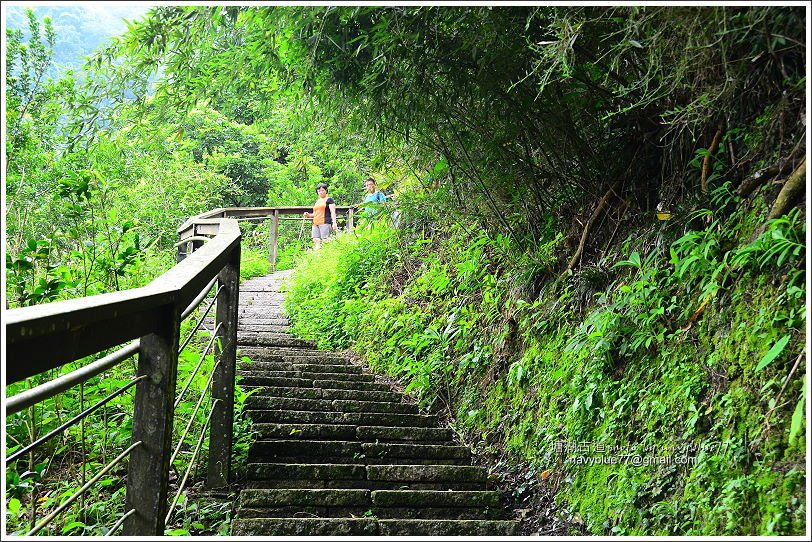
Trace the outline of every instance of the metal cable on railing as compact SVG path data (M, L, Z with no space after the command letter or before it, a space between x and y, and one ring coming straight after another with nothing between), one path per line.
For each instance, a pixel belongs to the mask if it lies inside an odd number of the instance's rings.
M6 415L13 414L64 391L109 369L137 353L141 342L136 339L124 347L104 357L81 368L13 396L6 401Z
M214 365L208 380L190 416L189 422L188 422L186 427L179 440L178 446L174 450L170 460L170 465L173 463L179 453L184 441L190 430L197 414L202 404L203 400L206 396L206 392L210 389L211 383L215 374L216 368L220 365L220 361L217 361Z
M27 446L8 457L5 461L9 463L17 459L50 439L54 436L61 433L66 429L74 425L99 408L114 398L120 395L136 384L140 381L149 377L146 375L141 375L128 383L119 389L73 418Z
M218 281L216 277L212 279L196 298L191 302L183 312L181 316L181 320L183 320L190 314L194 311L211 290L215 283Z
M217 325L211 336L210 341L204 349L196 366L190 375L184 387L178 396L173 407L177 408L186 392L201 366L209 350L214 343L217 337L217 331L221 328L222 323Z
M189 343L196 333L200 328L208 314L211 309L216 301L219 295L223 288L224 287L220 286L212 299L209 303L204 312L201 316L194 328L192 329L182 345L179 348L178 353L182 352Z
M138 441L130 446L109 463L98 473L86 483L63 503L53 511L31 530L25 536L32 536L38 532L53 521L53 519L68 507L72 503L86 492L90 487L124 458L134 449L142 444L142 441Z
M206 435L206 429L210 423L214 410L213 407L201 428L201 432L196 446L180 485L166 516L165 520L165 524L168 524L177 503L184 488L192 467L202 446L203 441ZM220 401L218 398L213 401L212 408L215 403Z
M134 508L124 514L108 531L105 536L111 536L117 529L121 527L126 519L136 512Z

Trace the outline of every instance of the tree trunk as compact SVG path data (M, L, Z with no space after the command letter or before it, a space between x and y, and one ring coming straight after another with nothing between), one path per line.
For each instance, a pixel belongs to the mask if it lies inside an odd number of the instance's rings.
M805 189L806 165L804 158L786 181L774 203L764 223L756 229L750 237L748 242L751 242L758 238L767 228L767 222L778 217L782 216L787 213L804 193Z
M578 261L583 251L586 240L591 227L599 215L602 210L606 205L609 199L614 192L620 181L615 181L601 199L593 212L584 228L579 244L575 253L572 257L566 269L568 271L572 270Z

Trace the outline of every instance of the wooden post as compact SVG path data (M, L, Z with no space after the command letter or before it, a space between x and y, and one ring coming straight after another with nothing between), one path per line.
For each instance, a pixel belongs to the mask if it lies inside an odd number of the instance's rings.
M347 229L348 231L352 231L354 227L354 207L350 207L348 210L348 218Z
M240 246L234 248L228 263L218 275L218 283L222 288L216 303L216 324L219 328L215 342L215 360L219 360L214 373L211 392L214 402L210 431L207 486L211 488L223 487L229 484L233 435L234 409L234 396L238 319L239 289Z
M137 512L125 520L123 535L160 536L164 534L167 503L169 464L172 452L172 433L176 384L181 309L173 305L168 305L160 312L158 332L141 337L138 366L138 374L149 376L137 383L133 419L132 442L143 442L131 452L127 478L126 509L134 508Z
M274 209L270 227L270 242L269 259L272 273L276 271L278 241L279 209Z

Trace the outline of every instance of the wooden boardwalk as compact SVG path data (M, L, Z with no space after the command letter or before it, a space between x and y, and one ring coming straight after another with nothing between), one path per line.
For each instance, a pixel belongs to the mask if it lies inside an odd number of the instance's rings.
M239 352L253 361L239 365L243 390L260 388L248 398L248 412L258 436L249 451L246 485L241 494L231 534L243 536L416 535L506 536L519 534L517 521L506 520L507 512L500 503L499 493L490 489L485 468L472 466L470 451L454 442L450 428L440 427L435 416L424 414L360 367L351 363L346 354L318 351L312 343L295 338L288 331L288 321L282 306L281 283L289 273L280 272L247 281L240 288Z

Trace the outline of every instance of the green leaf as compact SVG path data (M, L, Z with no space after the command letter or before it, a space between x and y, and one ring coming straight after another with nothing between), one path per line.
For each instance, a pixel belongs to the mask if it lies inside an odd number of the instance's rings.
M66 534L78 528L83 528L87 526L84 523L76 521L74 521L69 523L62 528L62 534Z
M756 367L755 371L759 371L763 369L775 360L782 352L788 343L790 338L789 334L781 338L763 357Z
M14 498L13 498L8 501L7 505L8 511L14 514L18 513L21 507L21 503L18 499Z
M805 406L806 384L805 386L806 377L804 376L802 383L802 392L801 397L797 404L792 417L788 442L791 444L796 439L801 429L805 416Z

